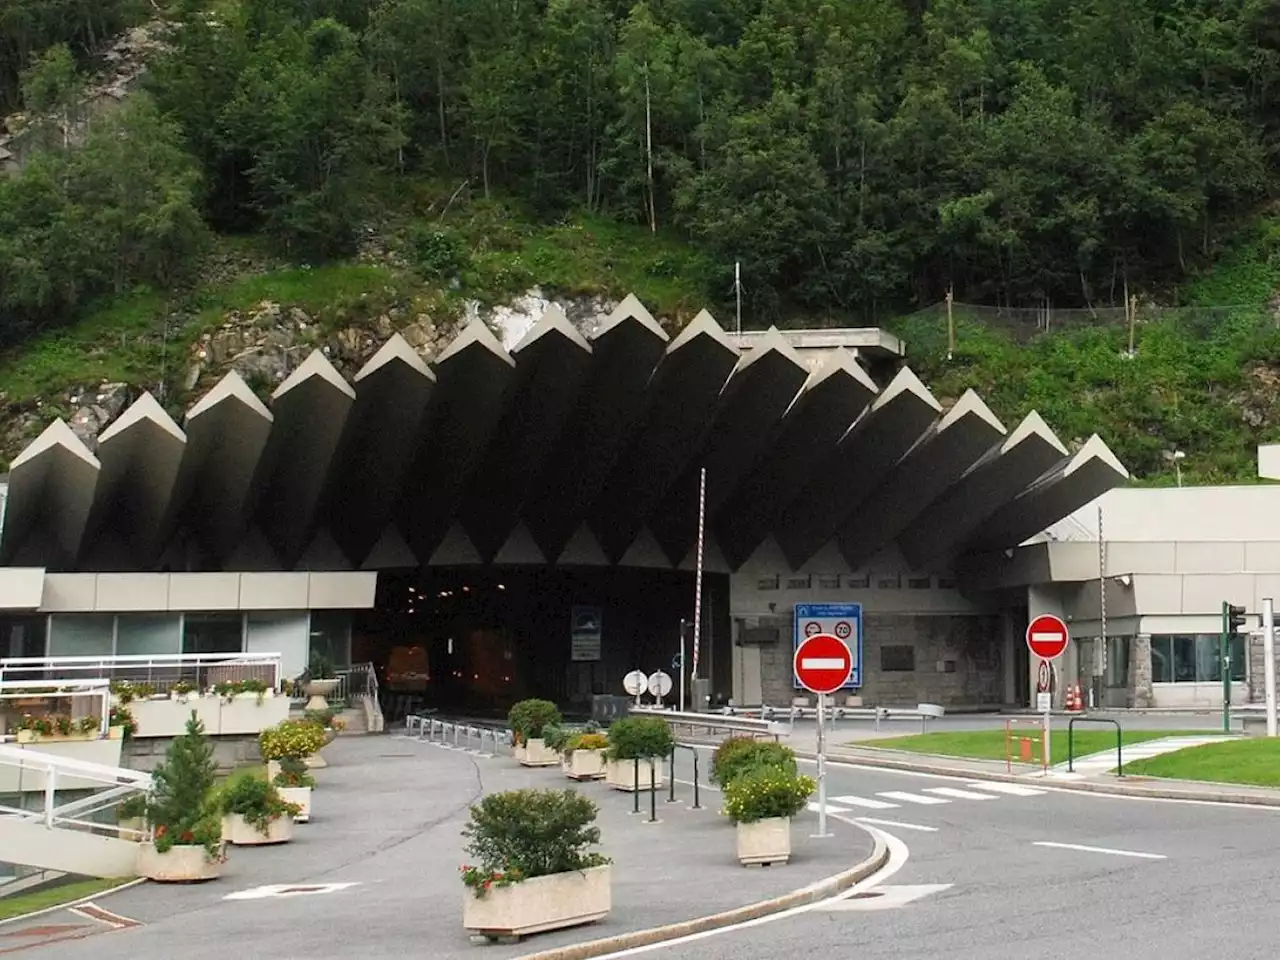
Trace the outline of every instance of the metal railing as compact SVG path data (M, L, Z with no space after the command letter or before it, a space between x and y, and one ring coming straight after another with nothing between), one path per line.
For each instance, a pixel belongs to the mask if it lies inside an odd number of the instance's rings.
M1118 776L1123 777L1122 738L1122 731L1120 723L1116 720L1108 718L1082 717L1073 717L1068 720L1068 772L1074 772L1074 725L1079 722L1113 724L1116 730L1116 756L1117 762L1116 771Z
M99 720L98 737L109 736L109 726L111 702L109 681L102 678L93 678L68 681L54 687L44 681L34 680L0 680L0 705L7 706L9 702L38 698L56 700L65 698L68 702L68 716L73 720L77 719L76 698L95 698L99 701L92 711L78 714L83 717L96 715ZM5 731L0 741L9 741L17 736Z
M882 721L903 720L921 720L922 729L927 729L928 721L945 716L945 708L938 705L921 703L914 708L904 707L854 707L828 706L826 713L828 722L833 724L840 720L873 720L878 731ZM766 705L758 707L722 707L721 712L730 716L757 717L768 720L785 719L793 723L796 719L816 720L817 708L798 706L774 707Z
M412 715L406 719L406 736L450 749L454 749L483 757L503 756L510 755L514 742L513 732L504 726L488 726L481 724L448 721L421 715ZM485 750L486 743L492 748Z
M708 734L719 733L731 735L740 734L771 736L776 739L791 732L791 725L769 719L727 716L723 714L685 712L648 706L640 706L631 708L632 715L656 716L665 719L674 727L688 728L691 733L699 729Z
M55 684L86 675L111 681L150 686L156 694L166 694L181 680L200 690L210 689L217 684L255 679L264 681L273 690L280 690L282 655L278 653L241 653L146 655L22 657L0 658L0 682L8 680L40 680Z
M133 794L150 790L153 782L151 774L40 752L34 749L0 745L0 767L17 770L20 794L40 790L44 799L38 809L0 804L0 814L40 824L49 829L62 828L93 832L126 833L142 835L137 831L125 830L117 825L84 818L114 806ZM82 791L87 789L100 791L89 796L58 803L58 791ZM35 776L38 786L27 792L21 789L22 780L27 773Z

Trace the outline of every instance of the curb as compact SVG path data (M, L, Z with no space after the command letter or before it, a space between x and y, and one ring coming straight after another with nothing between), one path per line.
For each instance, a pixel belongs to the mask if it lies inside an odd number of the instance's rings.
M0 920L0 927L11 924L51 914L63 910L83 906L97 900L131 888L146 882L146 878L136 878L116 886L89 896L43 908L5 919Z
M1280 794L1272 796L1241 793L1226 789L1212 792L1161 785L1151 787L1125 784L1101 782L1038 779L1037 782L1054 789L1119 796L1205 802L1275 808L1280 806ZM859 764L865 766L980 780L1026 784L1029 780L1025 775L1004 773L993 771L977 771L941 764L921 762L888 756L831 754L827 756L828 761ZM816 753L809 751L797 751L797 756L812 760L816 759Z
M876 835L871 855L850 869L784 895L715 914L663 926L620 934L615 936L523 955L517 960L584 960L626 950L657 944L695 934L721 929L825 900L846 890L880 870L889 860L889 849L883 840Z

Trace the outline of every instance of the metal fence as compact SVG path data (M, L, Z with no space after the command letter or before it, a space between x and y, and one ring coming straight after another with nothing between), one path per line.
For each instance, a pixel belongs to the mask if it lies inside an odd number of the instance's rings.
M178 682L185 682L202 691L221 683L260 680L273 690L279 690L281 683L281 653L231 653L226 654L201 654L25 657L0 659L0 682L14 680L56 682L87 678L100 678L117 683L125 682L150 687L155 694L167 694Z

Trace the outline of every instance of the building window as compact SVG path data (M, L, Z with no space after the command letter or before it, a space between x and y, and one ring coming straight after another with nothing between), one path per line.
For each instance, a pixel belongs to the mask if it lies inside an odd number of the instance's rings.
M771 577L766 577L758 579L757 589L761 591L774 591L780 589L780 576L775 576Z
M1191 635L1157 635L1151 637L1152 679L1154 683L1198 683L1222 682L1220 636L1212 634ZM1230 650L1231 668L1231 680L1239 682L1245 680L1247 668L1244 637L1232 637Z
M913 672L915 668L915 655L914 647L909 645L890 645L880 647L881 672Z
M868 589L870 586L870 573L854 574L848 578L847 584L850 589Z
M818 583L820 589L828 589L832 590L839 589L841 584L840 576L838 574L827 576L819 576Z
M116 655L172 656L181 652L183 635L181 617L177 614L134 614L118 616L117 621Z
M908 588L914 590L926 590L931 588L931 579L928 575L923 577L913 577L908 579Z
M943 590L953 590L957 588L957 582L956 578L948 576L939 576L937 582L938 589Z
M901 574L895 574L878 578L877 583L877 589L883 589L895 590L901 588L902 582Z
M114 652L114 615L64 614L50 616L47 656L69 657L84 656L111 656Z
M244 618L242 613L215 613L211 614L187 614L184 619L183 653L190 654L239 653L243 651L244 635Z
M324 656L337 668L345 668L351 664L351 614L347 611L325 611L312 611L310 618L309 655L318 653Z
M811 589L812 585L812 578L808 576L803 577L797 577L789 578L787 584L788 590L804 590Z

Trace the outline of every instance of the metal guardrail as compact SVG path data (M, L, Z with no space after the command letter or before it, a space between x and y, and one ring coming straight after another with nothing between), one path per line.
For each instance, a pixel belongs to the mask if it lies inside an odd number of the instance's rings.
M157 693L165 693L180 680L191 683L198 689L206 689L223 682L253 679L262 679L274 690L280 690L282 655L278 653L240 653L217 654L15 657L0 659L0 682L11 680L45 681L46 685L63 683L86 674L111 681L125 681L152 686Z
M1120 723L1116 720L1108 718L1082 717L1073 717L1068 722L1068 772L1074 772L1074 725L1078 722L1111 724L1115 726L1116 732L1117 775L1123 778L1122 739L1122 731Z
M42 786L43 802L38 810L0 804L0 814L40 823L48 829L63 828L118 833L123 832L115 823L105 823L81 818L115 805L132 794L150 789L153 783L151 774L41 752L34 749L0 745L0 766L31 772L44 780ZM59 780L77 784L72 789L90 789L76 783L87 781L107 788L88 796L58 804Z
M686 712L646 706L632 708L631 715L652 716L664 718L673 726L704 730L708 733L717 732L772 736L776 739L791 732L791 725L768 719L726 716L721 714Z
M945 708L938 705L921 703L916 708L898 707L828 707L826 713L828 722L834 723L840 720L873 720L878 731L882 721L903 720L921 720L922 729L927 729L928 721L945 716ZM774 707L766 705L759 707L720 707L721 712L729 716L758 717L765 719L783 718L793 723L796 719L817 720L817 708L800 706Z
M506 727L448 721L421 715L413 715L406 718L406 736L425 742L483 757L505 756L510 755L514 740L512 731ZM490 744L491 749L485 750L485 744Z

